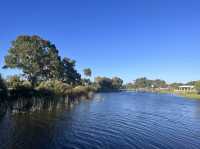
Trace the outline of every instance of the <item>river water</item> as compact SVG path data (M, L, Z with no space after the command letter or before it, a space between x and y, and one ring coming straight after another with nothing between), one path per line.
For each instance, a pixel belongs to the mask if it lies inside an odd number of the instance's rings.
M69 149L67 148L82 149L200 149L200 100L193 100L166 94L143 93L127 92L121 92L119 93L101 93L97 94L90 100L82 100L78 103L68 106L58 106L55 108L41 110L33 112L27 112L11 114L9 111L0 118L0 149Z

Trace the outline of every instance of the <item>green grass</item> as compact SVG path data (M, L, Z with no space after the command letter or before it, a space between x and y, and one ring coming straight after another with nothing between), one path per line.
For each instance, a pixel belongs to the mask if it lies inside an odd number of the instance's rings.
M160 90L159 93L170 94L172 94L184 97L192 99L199 99L200 101L200 94L198 94L194 92L177 92L173 90Z
M194 93L190 93L186 92L184 93L179 93L178 95L192 99L199 99L200 101L200 94Z

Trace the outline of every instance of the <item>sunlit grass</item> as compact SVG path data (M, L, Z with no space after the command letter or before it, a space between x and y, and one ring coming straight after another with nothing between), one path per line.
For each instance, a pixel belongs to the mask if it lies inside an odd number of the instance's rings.
M173 94L188 98L193 99L199 99L200 101L200 94L198 94L194 92L178 92L174 90L160 90L159 93Z

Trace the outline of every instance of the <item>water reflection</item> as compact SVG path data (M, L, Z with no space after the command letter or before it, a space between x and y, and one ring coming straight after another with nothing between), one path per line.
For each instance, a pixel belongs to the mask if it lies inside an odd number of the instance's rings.
M69 97L63 98L65 97L60 97L58 98L18 98L16 101L15 99L7 101L8 102L0 102L0 118L2 118L7 112L12 114L19 113L23 113L41 111L47 111L49 112L61 110L73 107L74 105L79 103L81 99L82 100L87 98L77 98Z
M2 102L0 102L0 123L3 116L4 116L7 110L7 106L6 103Z
M97 149L101 149L106 148L110 149L115 148L121 148L126 149L134 148L141 149L145 148L152 149L175 149L179 148L184 149L199 149L200 143L200 122L199 111L200 101L194 100L189 100L182 98L169 95L165 95L146 93L128 93L122 92L120 93L104 93L98 94L91 100L67 100L62 98L55 100L44 100L32 99L28 101L21 100L21 101L14 102L8 106L9 111L0 122L0 149L53 149L77 148L84 149L92 148Z

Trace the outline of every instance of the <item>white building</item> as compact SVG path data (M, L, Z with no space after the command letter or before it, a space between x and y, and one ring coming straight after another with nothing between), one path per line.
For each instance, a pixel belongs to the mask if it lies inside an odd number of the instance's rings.
M190 92L195 92L196 91L194 86L192 85L181 85L183 86L179 86L177 89L177 91L181 91Z

